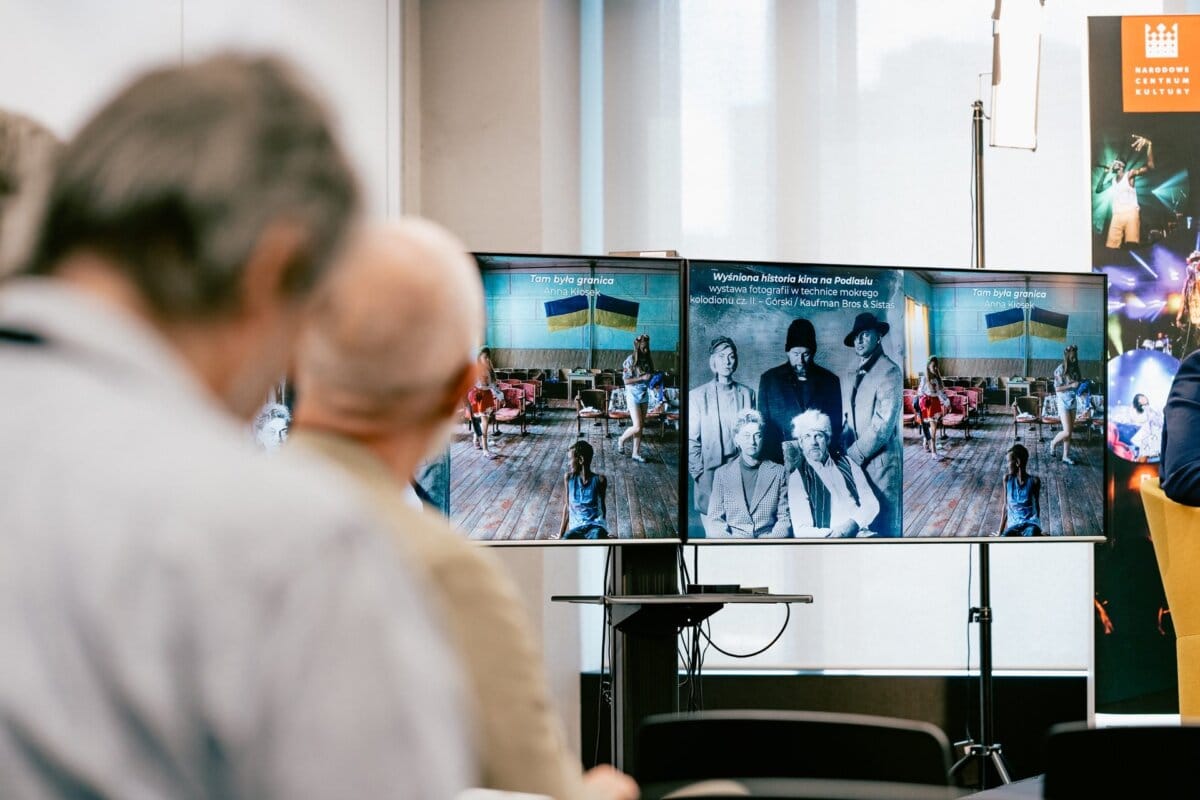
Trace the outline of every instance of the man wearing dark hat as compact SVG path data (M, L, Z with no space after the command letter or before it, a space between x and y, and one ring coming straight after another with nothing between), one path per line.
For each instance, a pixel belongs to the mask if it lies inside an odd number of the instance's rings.
M902 401L902 375L899 366L884 354L881 339L890 329L890 325L869 312L862 312L856 318L852 330L844 339L845 346L854 348L860 363L851 378L847 400L848 420L842 435L846 455L863 469L880 502L880 512L872 528L881 536L900 536L899 522L894 512L899 507L901 486L902 443L898 435Z
M713 475L717 468L737 457L738 450L734 442L733 424L741 411L754 408L756 394L749 387L732 379L738 365L736 344L728 336L718 336L711 341L709 349L709 365L713 378L689 391L688 471L694 483L694 507L703 515L707 514Z
M791 419L812 407L826 414L832 422L832 442L840 442L843 413L842 391L839 379L834 373L814 363L817 346L814 326L808 319L797 318L789 325L785 346L788 361L780 365L769 369L762 374L759 387L759 410L764 418L764 435L763 458L783 464L782 442L791 436Z

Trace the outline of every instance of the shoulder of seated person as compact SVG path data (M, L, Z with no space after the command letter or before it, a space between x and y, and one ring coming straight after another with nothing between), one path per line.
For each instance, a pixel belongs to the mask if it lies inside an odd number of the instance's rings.
M1182 360L1180 367L1180 372L1186 371L1200 371L1200 349L1195 350Z

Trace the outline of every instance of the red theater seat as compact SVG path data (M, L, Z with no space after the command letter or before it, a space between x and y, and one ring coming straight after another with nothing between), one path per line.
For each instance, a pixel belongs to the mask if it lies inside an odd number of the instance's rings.
M525 407L525 392L519 385L515 387L507 386L503 389L504 399L504 404L496 410L494 418L497 423L509 423L518 424L521 435L527 434Z
M965 394L954 393L949 395L950 405L950 410L942 416L941 425L947 428L962 428L965 438L970 438L970 431L968 402Z

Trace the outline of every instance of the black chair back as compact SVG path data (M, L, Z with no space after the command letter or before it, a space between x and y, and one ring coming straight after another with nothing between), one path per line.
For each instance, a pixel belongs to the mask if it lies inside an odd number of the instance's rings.
M726 778L807 778L852 781L870 781L949 786L950 750L946 736L938 727L923 722L865 715L817 712L746 710L653 715L645 719L639 731L633 773L639 783Z
M1064 723L1050 728L1045 741L1043 797L1049 800L1110 800L1136 798L1187 797L1200 790L1200 725L1144 726L1090 728L1084 723Z

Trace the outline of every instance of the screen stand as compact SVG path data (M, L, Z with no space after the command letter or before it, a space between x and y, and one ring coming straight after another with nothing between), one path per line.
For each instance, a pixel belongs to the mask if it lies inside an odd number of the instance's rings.
M990 606L990 582L989 543L980 543L980 606L971 608L969 620L979 625L980 658L980 742L970 739L955 743L956 748L963 747L964 755L951 767L951 776L956 775L969 763L977 760L979 772L979 789L987 789L987 772L989 760L994 767L1002 783L1009 784L1011 780L1003 758L1001 745L994 740L992 681L992 649L991 636L992 610Z
M679 629L677 622L663 617L661 624L613 625L614 702L616 717L613 727L612 753L617 767L626 771L632 770L637 728L645 717L651 714L679 711L677 638ZM680 545L652 545L617 546L615 556L616 593L624 595L658 595L679 594L678 562Z
M970 739L956 743L956 747L964 747L964 755L951 767L951 776L957 775L971 761L978 761L980 789L987 789L987 768L990 760L1003 784L1012 783L1003 759L1001 745L995 742L993 717L991 624L989 543L980 543L980 606L970 608L969 622L979 623L980 661L980 742ZM976 249L974 268L985 269L984 223L983 104L981 99L972 103L972 130L974 173L972 186L975 212L972 234Z

